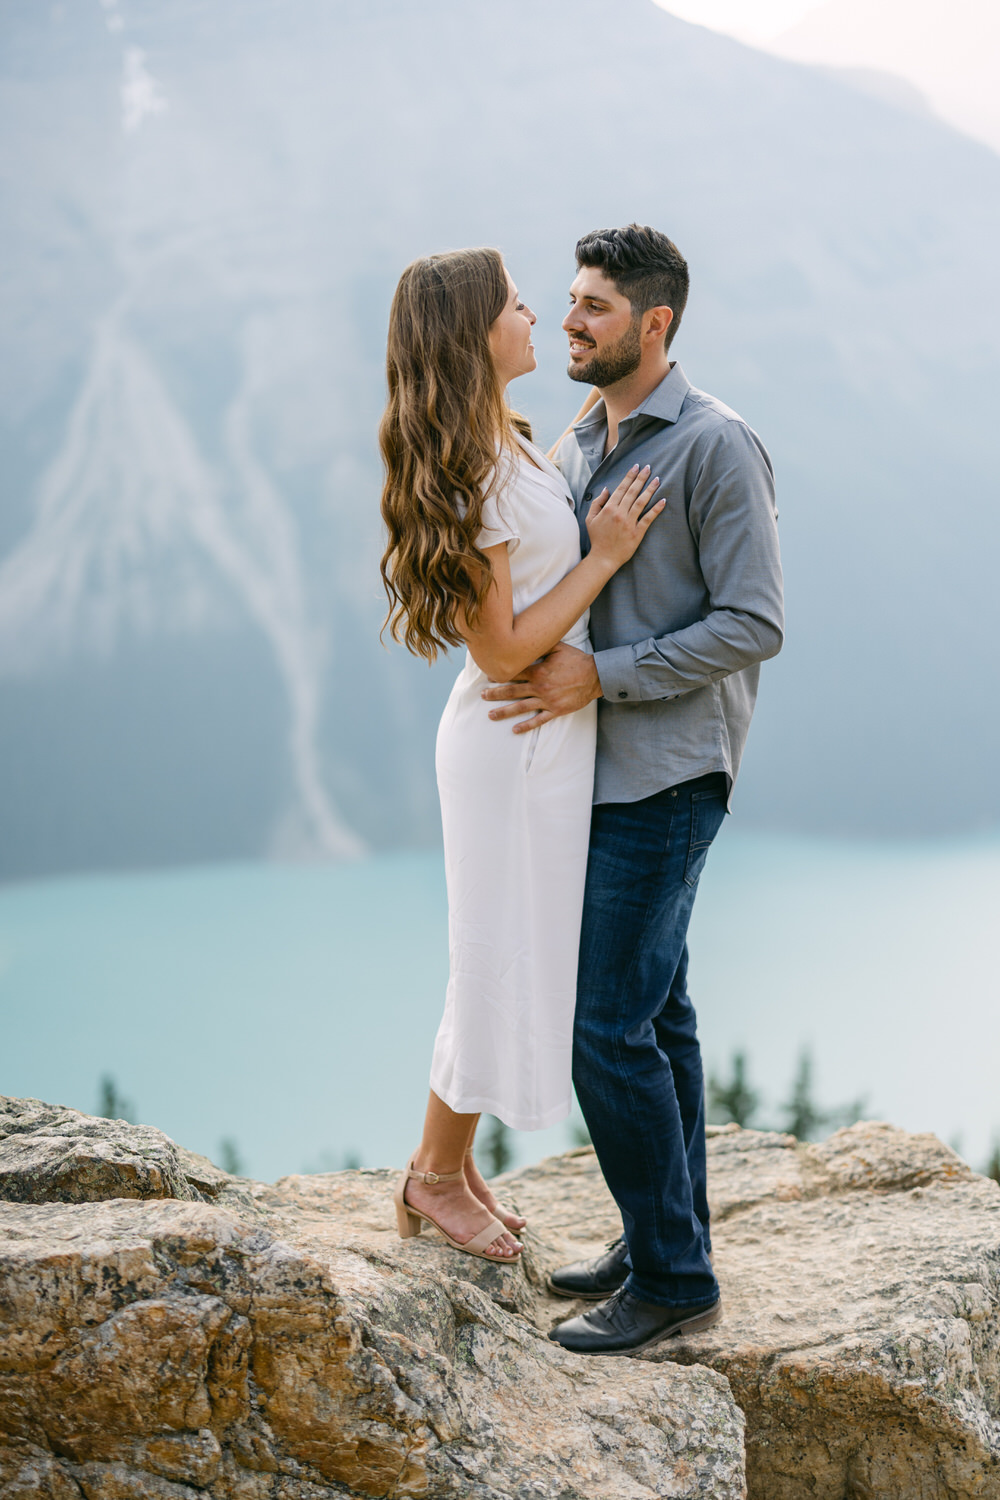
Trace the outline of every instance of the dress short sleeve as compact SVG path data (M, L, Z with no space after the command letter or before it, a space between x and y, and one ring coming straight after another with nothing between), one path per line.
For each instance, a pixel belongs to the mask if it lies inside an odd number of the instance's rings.
M476 546L481 549L507 542L509 553L515 550L521 538L514 511L514 485L507 485L499 497L491 494L484 500L481 518L483 527L476 539Z

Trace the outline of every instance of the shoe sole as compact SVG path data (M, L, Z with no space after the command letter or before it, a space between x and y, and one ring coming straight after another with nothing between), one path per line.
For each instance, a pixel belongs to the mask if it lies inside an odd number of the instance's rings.
M698 1332L708 1328L719 1322L722 1316L721 1298L715 1306L658 1334L641 1344L629 1349L608 1351L609 1355L630 1356L638 1354L672 1337Z
M591 1292L573 1291L560 1287L549 1278L547 1282L547 1287L550 1293L564 1299L596 1303L606 1300L624 1284L625 1278L614 1286L604 1290Z
M721 1300L714 1307L655 1335L641 1344L621 1349L594 1349L583 1351L567 1345L560 1346L572 1354L598 1355L602 1357L633 1357L671 1338L684 1334L689 1334L704 1330L720 1321L722 1314Z

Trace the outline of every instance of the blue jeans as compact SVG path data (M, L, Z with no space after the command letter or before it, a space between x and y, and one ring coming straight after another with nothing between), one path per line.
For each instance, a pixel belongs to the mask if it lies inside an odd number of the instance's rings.
M686 991L687 931L701 869L725 815L727 783L723 773L712 773L632 803L599 804L594 806L583 914L573 1060L574 1085L606 1182L621 1211L631 1267L626 1286L645 1302L684 1307L712 1301L720 1294L711 1263L705 1151L704 1082L694 1009Z

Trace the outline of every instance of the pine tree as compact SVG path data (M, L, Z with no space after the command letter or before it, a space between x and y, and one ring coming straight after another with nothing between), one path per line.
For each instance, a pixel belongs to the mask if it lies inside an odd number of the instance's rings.
M119 1119L134 1124L135 1109L132 1103L119 1094L115 1080L111 1074L104 1074L100 1081L97 1113L101 1117L114 1120Z
M491 1117L484 1145L484 1153L489 1169L488 1175L492 1177L501 1174L511 1165L512 1157L509 1128L499 1119Z
M828 1115L817 1107L813 1098L812 1056L807 1048L801 1052L789 1102L783 1108L787 1131L800 1140L812 1140L828 1121Z
M760 1095L749 1085L746 1053L737 1050L732 1056L732 1075L729 1084L724 1084L711 1074L708 1083L709 1112L714 1123L726 1123L733 1122L744 1127L749 1126L756 1115L760 1102Z
M220 1164L223 1170L231 1175L238 1176L243 1175L243 1163L236 1142L231 1138L227 1137L222 1140L219 1147Z
M786 1130L800 1140L811 1140L831 1131L855 1123L866 1111L866 1099L859 1098L844 1106L823 1110L816 1104L813 1093L813 1063L810 1051L806 1048L801 1053L789 1100L783 1107Z

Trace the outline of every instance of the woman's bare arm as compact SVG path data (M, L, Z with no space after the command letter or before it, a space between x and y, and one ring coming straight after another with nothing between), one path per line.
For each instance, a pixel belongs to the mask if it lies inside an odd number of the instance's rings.
M575 424L581 420L593 407L600 398L600 393L596 388L592 388L580 409L567 427L548 451L547 456L549 460L553 461L559 446Z
M592 503L587 520L592 550L550 592L515 616L507 544L501 543L484 549L493 567L493 580L474 629L461 620L458 626L478 667L493 681L509 682L529 665L552 650L591 604L610 577L631 557L652 521L662 512L664 501L650 505L659 479L648 480L648 466L641 471L634 467L610 497L605 489Z

